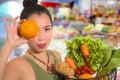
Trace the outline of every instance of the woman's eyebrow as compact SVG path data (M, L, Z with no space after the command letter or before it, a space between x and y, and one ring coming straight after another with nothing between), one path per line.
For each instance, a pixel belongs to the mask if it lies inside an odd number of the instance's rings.
M44 28L53 26L51 25L48 25L44 26Z

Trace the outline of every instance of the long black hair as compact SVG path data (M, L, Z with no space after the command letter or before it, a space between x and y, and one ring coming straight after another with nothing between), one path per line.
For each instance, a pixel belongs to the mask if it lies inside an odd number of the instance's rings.
M22 19L26 19L33 14L35 14L35 13L39 15L43 14L44 12L47 16L48 14L48 16L50 19L50 20L52 24L52 20L51 15L48 9L44 7L39 4L37 4L38 0L24 0L23 2L23 6L24 8L21 13L20 16L21 21Z

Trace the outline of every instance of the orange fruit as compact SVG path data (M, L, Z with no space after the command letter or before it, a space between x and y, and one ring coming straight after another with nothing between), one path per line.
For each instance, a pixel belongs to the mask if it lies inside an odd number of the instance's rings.
M83 74L78 77L81 79L87 79L92 78L94 77L90 74L86 73Z
M30 20L25 20L27 21L23 21L20 25L19 30L18 28L18 32L21 38L22 37L23 37L27 39L33 38L37 36L38 32L38 26L37 25L34 21Z

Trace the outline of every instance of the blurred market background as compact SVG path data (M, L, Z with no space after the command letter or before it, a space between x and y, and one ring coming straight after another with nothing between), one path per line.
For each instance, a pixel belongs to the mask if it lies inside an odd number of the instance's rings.
M64 40L71 40L75 37L73 36L83 36L90 35L94 38L101 38L106 45L111 45L118 49L120 49L120 42L119 44L120 38L120 0L39 0L38 3L39 4L44 6L49 9L50 12L52 16L54 29L53 31L54 33L52 41L49 48L51 49L55 49L61 52L62 58L64 61L64 58L67 52L65 42L64 44ZM6 37L6 33L4 24L3 19L5 16L9 21L13 18L19 15L20 15L20 13L23 8L22 4L22 0L0 0L0 50L3 45L5 41ZM28 46L25 44L24 44L19 47L15 49L12 53L11 58L22 55L27 50Z
M54 32L53 39L49 48L54 49L55 49L59 50L62 54L63 58L65 56L67 52L66 53L66 48L64 43L64 39L72 39L74 35L78 35L77 36L81 35L82 29L85 27L83 26L87 26L87 17L86 13L91 7L91 2L86 0L39 0L38 3L39 4L44 6L49 9L50 12L52 16L53 20ZM6 37L6 33L4 24L3 19L5 16L9 21L13 18L19 15L23 8L22 4L22 0L0 0L0 50L3 45L5 41ZM11 56L11 57L18 56L22 55L27 49L28 48L26 44L24 44L14 50ZM88 5L85 5L86 4ZM57 46L54 46L55 45Z

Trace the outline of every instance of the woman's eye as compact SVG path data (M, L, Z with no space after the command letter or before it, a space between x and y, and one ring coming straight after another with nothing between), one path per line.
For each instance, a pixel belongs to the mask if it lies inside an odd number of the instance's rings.
M45 31L50 31L52 29L50 28L46 28Z
M46 25L44 29L46 30L44 31L48 31L52 30L52 25L48 25L47 26Z

